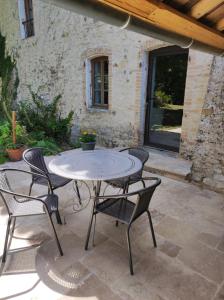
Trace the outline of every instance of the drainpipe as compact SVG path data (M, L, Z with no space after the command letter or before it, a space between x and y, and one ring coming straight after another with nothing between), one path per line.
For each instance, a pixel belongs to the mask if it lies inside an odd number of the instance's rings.
M62 8L94 19L106 23L119 27L122 29L126 29L157 39L167 42L171 44L177 45L183 48L190 48L198 50L209 53L215 55L223 55L223 51L218 49L193 40L189 38L161 29L150 24L140 20L134 17L131 17L124 13L118 11L110 7L97 3L93 0L41 0L48 3Z

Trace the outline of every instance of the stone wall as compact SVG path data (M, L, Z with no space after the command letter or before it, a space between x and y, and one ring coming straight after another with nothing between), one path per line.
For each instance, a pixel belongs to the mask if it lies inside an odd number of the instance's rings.
M182 126L180 154L187 159L191 159L193 154L194 150L195 143L198 131L198 127L200 123L202 110L204 103L204 101L207 91L208 84L213 57L213 56L209 54L198 52L200 51L189 50L189 60L187 73L185 94L183 115Z
M213 61L206 98L202 113L202 117L200 125L193 159L192 176L193 180L200 182L216 190L224 191L224 58L220 57L216 57Z
M105 145L112 146L120 145L120 146L137 144L138 132L135 123L136 107L135 102L136 84L136 74L139 69L139 62L138 53L141 43L150 39L143 36L105 24L48 4L39 0L33 1L35 36L22 40L20 37L17 1L13 0L8 1L0 0L0 30L7 40L7 50L16 58L20 82L18 90L18 100L26 99L29 95L27 85L31 85L33 91L39 89L47 100L58 94L62 95L62 106L64 113L75 110L73 134L76 134L80 129L96 129L99 141ZM109 100L109 110L88 109L86 96L85 63L86 59L105 54L109 56L110 85Z
M39 0L33 1L34 9L34 18L35 36L22 40L20 36L17 0L0 0L0 31L6 36L7 51L16 59L20 83L18 90L18 101L29 98L27 84L35 91L39 89L47 100L58 94L62 95L61 107L64 113L74 110L74 117L73 136L77 135L80 129L95 129L98 134L98 141L102 144L109 146L143 145L145 109L145 102L148 68L148 54L151 50L169 45L158 40L102 23L48 4ZM182 134L181 156L191 157L199 124L201 110L203 105L212 57L206 54L191 50L190 51L186 87L185 101ZM107 55L109 59L109 110L92 109L88 105L86 79L86 60L99 55Z

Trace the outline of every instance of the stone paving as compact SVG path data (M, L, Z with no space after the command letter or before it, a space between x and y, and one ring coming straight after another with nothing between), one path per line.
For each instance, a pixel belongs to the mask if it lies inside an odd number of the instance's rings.
M37 216L18 220L10 248L23 248L23 250L9 255L0 279L0 299L55 299L122 300L220 300L224 299L224 200L223 195L207 190L203 190L194 185L161 176L162 183L156 191L151 203L151 209L158 247L154 248L150 233L147 217L143 216L134 224L131 235L133 250L135 276L130 276L129 271L127 249L125 235L125 226L121 224L118 228L109 217L102 215L97 215L95 246L90 245L90 249L85 251L84 246L89 219L91 203L82 212L70 215L71 209L68 205L73 197L72 183L57 192L60 198L60 206L61 214L66 216L66 225L55 225L65 254L60 258L46 216ZM7 217L2 204L0 204L0 251L2 251ZM19 191L26 192L29 182L29 177L11 178ZM41 193L40 187L35 186L33 194ZM20 162L12 165L25 168L24 163ZM32 246L41 243L39 247Z
M146 171L155 173L164 176L180 180L184 180L188 179L191 171L192 162L188 160L186 160L178 156L179 155L178 153L170 152L170 151L154 149L150 147L145 147L145 149L149 152L150 158L146 163L144 167Z

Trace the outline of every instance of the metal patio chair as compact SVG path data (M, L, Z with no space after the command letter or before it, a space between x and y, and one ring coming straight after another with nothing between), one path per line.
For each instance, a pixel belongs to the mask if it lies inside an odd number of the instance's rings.
M138 158L142 163L142 169L138 172L130 176L126 177L118 178L120 179L110 180L106 181L106 183L116 188L119 188L123 190L123 193L127 192L129 187L129 185L133 184L139 181L141 181L143 185L143 187L145 187L144 182L142 179L142 176L144 165L148 159L149 158L149 154L148 151L144 150L143 148L135 147L131 147L120 150L119 152L124 152L124 151L128 152L128 154L132 155Z
M49 191L50 190L53 194L53 191L59 188L64 186L72 181L73 181L73 188L77 197L78 202L74 203L78 205L76 211L78 211L84 208L88 205L88 200L86 203L85 199L82 199L78 183L76 180L69 179L49 172L45 163L43 153L43 148L39 147L35 147L37 148L32 148L28 149L23 152L23 160L29 165L31 172L34 172L34 175L32 177L32 181L30 185L29 194L30 196L31 194L33 185L36 184L47 186ZM61 219L56 215L57 216L57 220L59 224L62 224ZM37 174L41 174L42 176L41 177L36 175Z
M94 203L91 217L89 225L85 247L85 250L88 250L89 241L93 220L94 217L95 219L93 237L93 242L94 240L96 220L96 215L99 213L103 213L113 218L118 221L127 225L127 237L129 257L130 272L132 276L134 274L133 269L132 257L131 248L130 237L129 233L132 225L135 220L140 217L143 213L147 213L149 221L154 247L157 247L156 239L155 237L152 220L150 212L148 208L153 194L157 186L160 185L161 181L158 177L148 177L146 178L141 178L144 182L144 187L146 182L152 182L152 184L139 190L132 192L123 194L111 195L98 196L94 197ZM135 203L127 199L132 196L137 196L137 201Z
M16 172L28 174L34 176L34 173L28 171L7 168L3 169L0 169L0 195L6 208L8 215L8 219L5 240L3 254L2 259L2 263L5 263L7 254L9 251L9 242L10 230L11 232L11 238L14 231L16 220L16 218L21 217L25 217L37 215L47 214L50 224L52 227L54 235L60 255L63 256L63 252L53 223L52 218L53 213L59 214L58 209L58 196L51 192L48 194L36 197L28 195L18 193L13 191L9 182L9 176L8 172ZM35 176L44 177L40 174L35 174Z
M45 163L43 155L42 148L31 148L26 150L25 150L23 154L23 160L29 165L31 172L34 172L34 175L32 177L32 181L30 185L29 195L31 194L32 188L34 184L38 184L46 186L53 192L56 189L62 187L72 181L71 179L68 179L49 172ZM41 174L42 176L41 177L36 175L37 174Z

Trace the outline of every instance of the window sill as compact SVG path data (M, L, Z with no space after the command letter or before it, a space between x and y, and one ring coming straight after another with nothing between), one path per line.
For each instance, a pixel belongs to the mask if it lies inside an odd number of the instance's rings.
M21 40L25 41L26 40L30 40L36 37L34 36L36 35L30 35L32 36L22 37L21 36Z
M105 107L106 108L101 107L103 108L95 107L88 107L87 110L89 112L110 112L110 111L108 107L107 108Z

